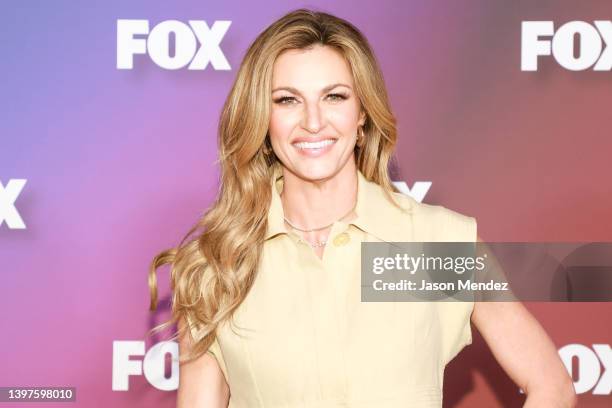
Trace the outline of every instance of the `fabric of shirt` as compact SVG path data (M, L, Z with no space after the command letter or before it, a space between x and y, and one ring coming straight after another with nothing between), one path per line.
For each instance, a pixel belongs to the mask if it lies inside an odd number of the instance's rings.
M282 170L277 166L271 179L272 196L268 219L268 227L258 274L248 295L235 313L234 324L224 323L217 329L216 338L208 352L216 358L230 388L229 408L373 408L441 407L444 370L447 363L472 341L470 322L474 302L457 301L407 302L361 302L361 242L477 242L476 219L438 205L421 203L404 194L392 193L402 210L389 201L382 187L366 178L358 170L357 218L349 222L338 221L333 224L322 258L294 231L286 228L280 195L283 185Z

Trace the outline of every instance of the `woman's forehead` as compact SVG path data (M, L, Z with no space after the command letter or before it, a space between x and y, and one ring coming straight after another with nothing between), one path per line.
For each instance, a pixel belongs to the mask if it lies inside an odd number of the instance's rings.
M349 64L343 56L337 51L329 47L323 47L319 46L313 49L303 50L287 50L278 57L274 64L272 79L273 90L279 87L291 87L299 89L302 88L310 90L314 89L321 90L331 84L342 83L352 87L353 80Z

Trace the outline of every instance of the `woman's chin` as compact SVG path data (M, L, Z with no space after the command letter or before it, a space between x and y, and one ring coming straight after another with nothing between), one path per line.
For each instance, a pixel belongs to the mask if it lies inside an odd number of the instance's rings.
M332 177L337 173L337 169L335 165L315 164L310 164L308 165L300 166L299 168L298 175L303 179L312 181L319 180L323 180Z

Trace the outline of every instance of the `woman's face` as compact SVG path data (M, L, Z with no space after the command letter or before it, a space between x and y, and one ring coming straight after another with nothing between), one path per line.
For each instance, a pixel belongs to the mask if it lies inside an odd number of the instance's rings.
M269 129L270 140L275 153L285 167L300 178L310 180L319 180L333 177L348 164L354 165L354 150L358 128L365 120L365 114L360 112L360 103L355 93L353 80L349 65L342 55L330 47L318 45L309 50L289 50L282 53L276 60L273 68L272 87L272 108Z

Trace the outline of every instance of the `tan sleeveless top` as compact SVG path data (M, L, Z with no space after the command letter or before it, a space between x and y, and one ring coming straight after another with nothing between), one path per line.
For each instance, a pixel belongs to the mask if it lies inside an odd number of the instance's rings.
M372 408L441 407L444 368L472 339L470 323L473 302L385 302L369 303L360 301L360 242L443 241L477 242L476 220L443 207L420 203L405 194L393 193L394 198L407 212L402 212L387 199L382 188L358 173L357 219L349 222L337 222L333 225L322 259L296 233L285 229L280 194L283 182L282 173L278 166L272 179L272 198L260 270L251 290L235 315L236 327L226 324L218 328L216 339L209 351L217 360L229 385L231 394L229 408L340 408Z

